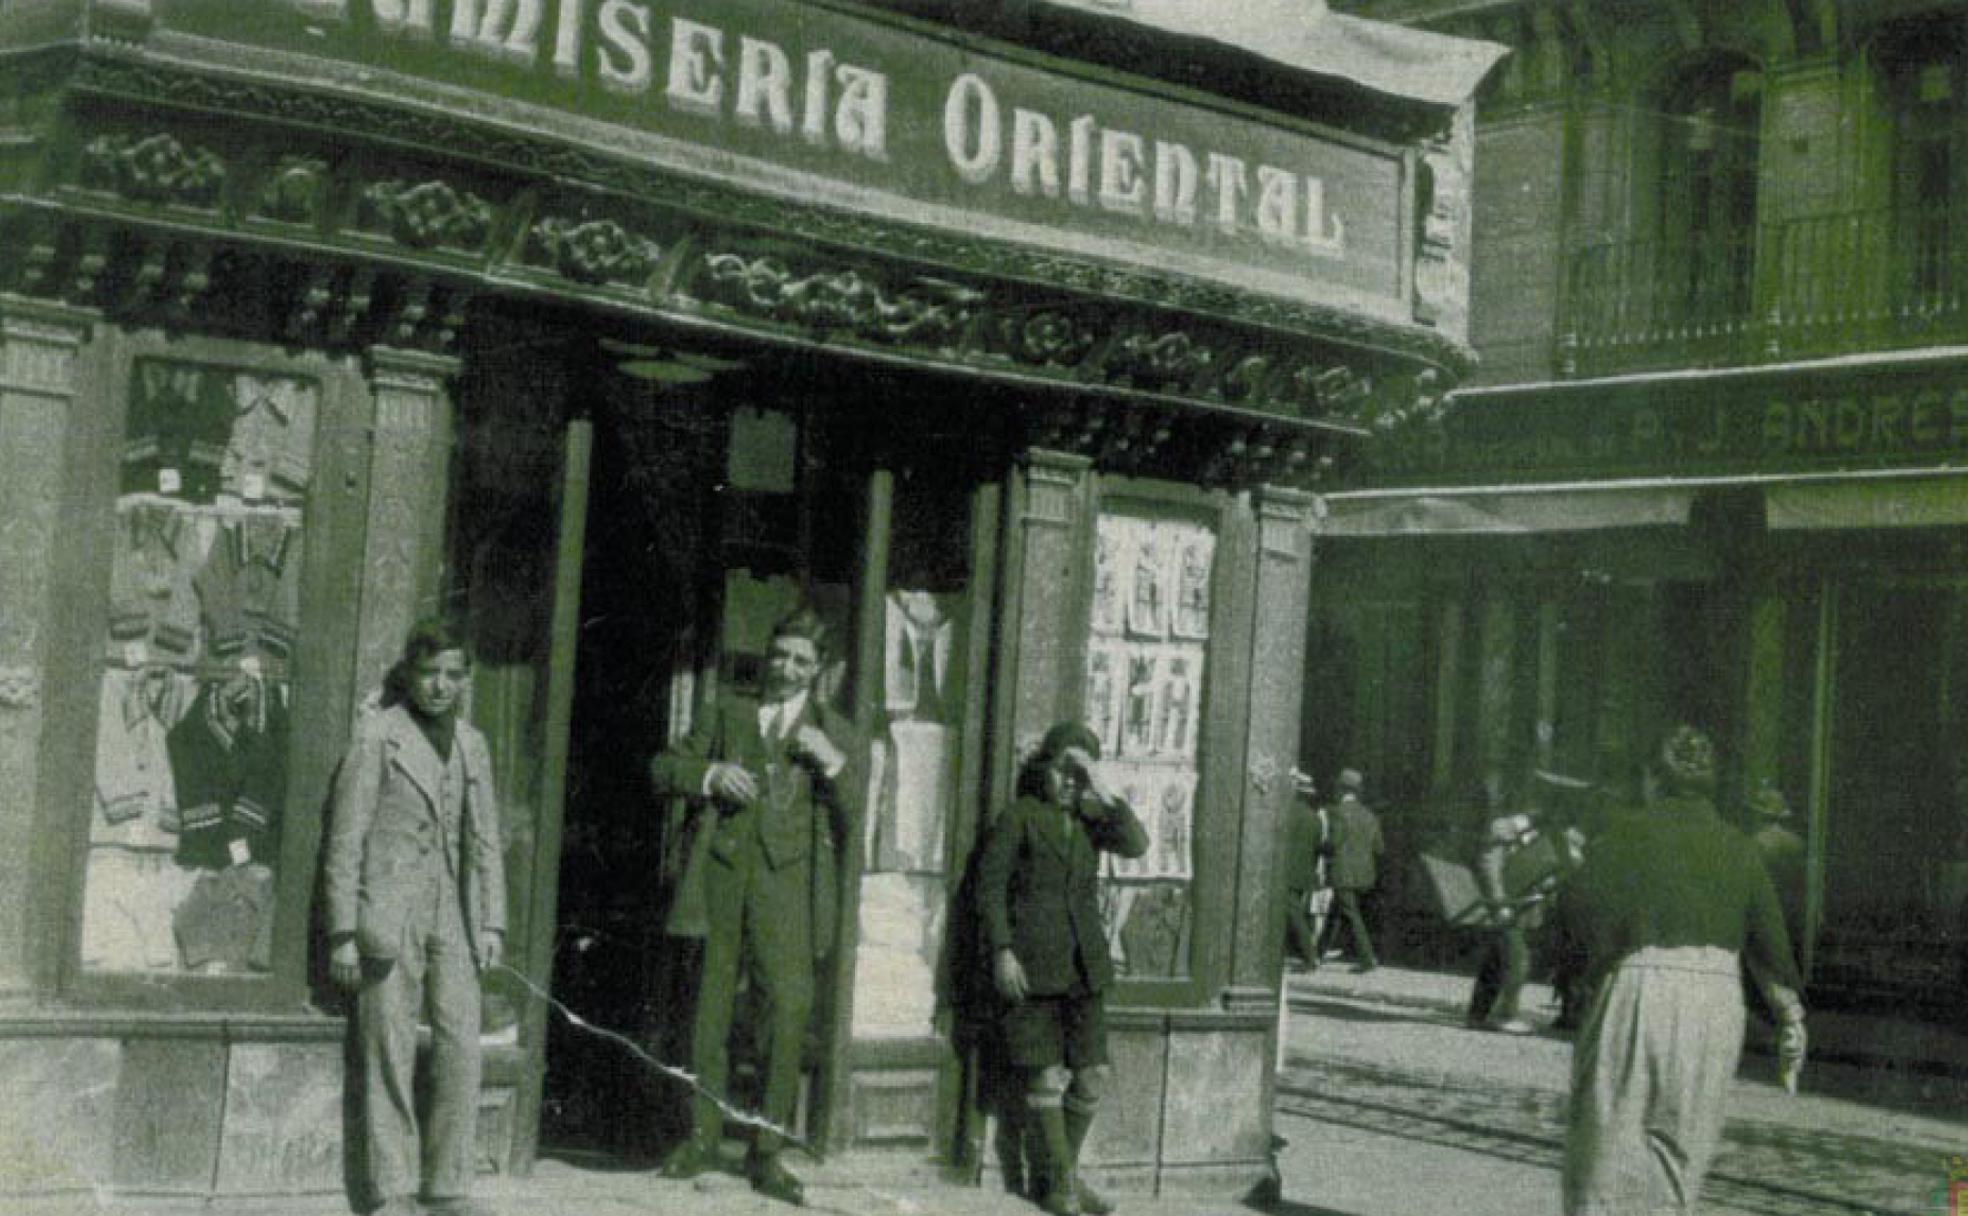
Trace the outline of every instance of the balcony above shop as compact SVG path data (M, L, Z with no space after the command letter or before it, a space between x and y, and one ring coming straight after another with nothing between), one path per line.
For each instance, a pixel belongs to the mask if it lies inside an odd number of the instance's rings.
M1559 370L1566 376L1596 376L1673 368L1718 368L1954 344L1968 339L1968 217L1948 209L1875 209L1784 220L1707 240L1603 242L1570 255L1559 337Z
M1968 338L1968 216L1927 208L1856 210L1772 223L1712 239L1605 242L1572 253L1559 329L1559 367L1569 377L1677 368L1735 366L1956 344Z

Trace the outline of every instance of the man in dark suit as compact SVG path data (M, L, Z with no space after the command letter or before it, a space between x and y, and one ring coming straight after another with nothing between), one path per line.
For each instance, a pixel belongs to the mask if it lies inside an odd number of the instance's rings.
M406 699L361 721L336 780L325 852L324 887L332 980L357 994L355 1033L361 1115L362 1204L377 1203L388 1216L421 1211L462 1215L479 1211L468 1199L480 1076L480 972L501 962L505 904L500 825L486 740L458 714L471 667L461 632L445 622L425 621L412 630L394 677ZM432 1029L428 1112L420 1127L412 1102L419 1019L427 1016Z
M1327 817L1324 809L1315 804L1316 787L1311 776L1294 767L1290 772L1293 795L1287 813L1285 870L1287 950L1297 969L1316 970L1319 964L1318 936L1311 917L1312 898L1323 887L1323 860L1327 845Z
M1327 932L1336 934L1339 917L1343 916L1352 934L1355 951L1354 972L1372 972L1378 965L1373 943L1360 906L1361 896L1374 888L1377 880L1377 862L1385 847L1378 817L1363 801L1364 777L1357 769L1343 769L1338 780L1341 798L1329 813L1331 826L1329 880L1334 893L1335 912Z
M813 1004L815 960L832 949L836 916L838 852L843 842L855 840L864 783L862 750L850 723L812 693L821 668L824 627L816 615L803 609L775 625L768 646L762 697L727 695L681 741L651 762L656 793L692 800L687 856L665 927L673 934L703 937L704 951L691 1038L692 1069L706 1090L726 1094L732 1014L741 967L755 986L765 1022L763 1118L782 1130L792 1121L808 1017ZM716 1166L723 1116L715 1103L700 1094L694 1104L691 1136L664 1163L667 1176L688 1178ZM755 1190L790 1203L803 1203L803 1185L780 1160L783 1136L763 1129L754 1141L747 1169Z
M1064 722L1050 729L1026 771L1019 798L994 820L978 864L978 900L996 988L1008 1005L1000 1020L1009 1062L1026 1073L1027 1109L1037 1127L1042 1209L1054 1214L1108 1213L1112 1206L1077 1178L1077 1156L1106 1087L1109 1074L1103 996L1114 975L1097 899L1100 851L1134 859L1147 853L1150 841L1131 807L1099 778L1093 767L1101 751L1098 739L1084 723Z

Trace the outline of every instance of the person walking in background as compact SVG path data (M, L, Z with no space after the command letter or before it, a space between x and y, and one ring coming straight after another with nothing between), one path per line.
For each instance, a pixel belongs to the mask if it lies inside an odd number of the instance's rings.
M1803 840L1790 826L1793 811L1782 792L1773 782L1765 780L1749 798L1749 807L1755 819L1751 838L1775 889L1793 948L1803 945L1804 892L1806 883L1806 847Z
M1324 808L1316 804L1316 786L1309 775L1294 767L1291 771L1292 797L1287 810L1286 877L1286 946L1295 970L1316 970L1319 963L1318 932L1313 919L1312 905L1324 883L1324 856L1327 845L1327 816Z
M1531 815L1511 808L1500 775L1493 774L1478 791L1477 813L1481 818L1474 870L1489 915L1490 937L1477 971L1466 1016L1467 1026L1517 1035L1532 1033L1533 1027L1519 1015L1520 994L1529 974L1530 954L1526 933L1538 911L1537 902L1514 902L1505 885L1505 864L1511 853L1536 832Z
M1740 976L1745 964L1779 1019L1779 1077L1793 1094L1805 1056L1804 1014L1793 957L1774 888L1751 841L1719 818L1713 803L1716 763L1713 745L1701 731L1681 725L1666 738L1657 756L1661 795L1650 807L1621 816L1592 845L1576 881L1565 887L1560 923L1581 945L1594 994L1575 1046L1562 1191L1565 1216L1613 1216L1694 1211L1722 1130L1728 1093L1740 1058L1746 1019Z
M386 1216L423 1212L461 1216L480 1211L467 1197L473 1166L480 1071L481 972L501 963L505 923L501 833L488 750L483 735L459 716L471 665L461 631L434 619L412 629L392 680L406 699L361 721L335 781L323 866L331 979L356 993L355 1039L360 1115L357 1184ZM427 1116L419 1123L413 1097L419 1021L427 1018L431 1028Z
M1328 932L1336 933L1339 918L1344 917L1352 936L1355 958L1353 970L1363 974L1377 968L1377 955L1360 906L1360 897L1374 887L1378 878L1377 863L1385 848L1378 817L1363 801L1364 777L1357 769L1343 769L1338 780L1340 798L1329 814L1331 837L1328 877L1337 909Z
M1149 840L1133 809L1096 774L1100 741L1085 724L1069 721L1051 727L1020 782L1020 796L993 821L978 863L977 896L995 986L1005 1005L1000 1021L1008 1062L1025 1074L1027 1110L1034 1130L1039 1205L1054 1216L1103 1215L1113 1206L1077 1176L1078 1155L1110 1078L1103 998L1114 974L1097 898L1100 852L1136 859L1148 851Z

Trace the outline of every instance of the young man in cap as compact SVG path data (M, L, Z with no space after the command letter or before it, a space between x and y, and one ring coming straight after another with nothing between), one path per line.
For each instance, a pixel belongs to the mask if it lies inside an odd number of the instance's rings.
M1077 1178L1077 1157L1109 1079L1103 996L1114 975L1097 898L1100 852L1136 859L1146 853L1150 842L1133 809L1101 779L1094 767L1101 753L1098 739L1084 723L1063 722L1049 730L1020 783L1020 797L996 817L979 860L978 900L996 988L1006 1003L1000 1022L1009 1061L1025 1073L1027 1111L1036 1132L1040 1207L1056 1216L1110 1213L1112 1205Z

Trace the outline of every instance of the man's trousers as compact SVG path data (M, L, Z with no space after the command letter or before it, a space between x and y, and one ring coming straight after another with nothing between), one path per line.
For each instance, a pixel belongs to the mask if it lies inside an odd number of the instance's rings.
M779 1127L789 1129L797 1097L807 1023L814 999L811 864L806 858L774 869L753 839L732 860L713 856L706 877L707 931L691 1041L692 1066L701 1083L713 1093L728 1097L729 1043L741 969L751 979L757 1012L765 1022L758 1037L764 1056L763 1116ZM693 1110L693 1135L715 1143L724 1118L714 1104L699 1096ZM768 1157L780 1149L780 1137L761 1131L754 1151Z
M362 1164L358 1173L375 1202L419 1194L430 1200L460 1199L467 1193L473 1170L476 1108L480 1083L480 985L466 936L456 884L449 877L432 885L430 899L410 915L399 956L385 967L381 960L364 959L365 982L358 995L356 1035L362 1086ZM428 1113L420 1123L415 1111L413 1078L420 1016L427 1016L432 1030Z

